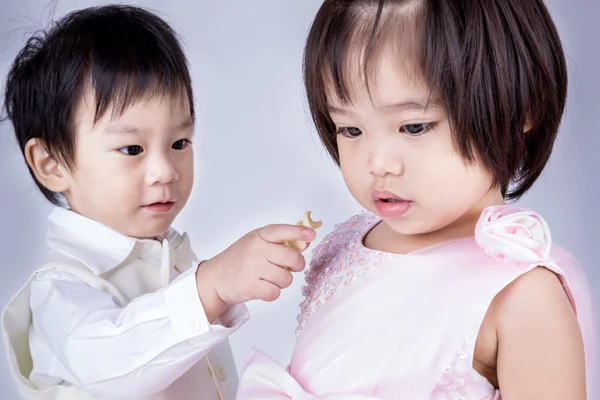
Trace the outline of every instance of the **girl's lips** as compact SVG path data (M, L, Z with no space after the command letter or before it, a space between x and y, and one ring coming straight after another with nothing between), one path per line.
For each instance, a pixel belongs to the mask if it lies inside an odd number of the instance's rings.
M413 203L411 201L401 200L396 200L394 199L390 200L386 200L380 199L375 201L375 205L378 213L382 218L398 218L402 216L407 213L410 209Z
M386 200L390 200L390 199L398 201L409 201L404 199L390 191L386 190L376 190L372 192L372 197L373 201Z

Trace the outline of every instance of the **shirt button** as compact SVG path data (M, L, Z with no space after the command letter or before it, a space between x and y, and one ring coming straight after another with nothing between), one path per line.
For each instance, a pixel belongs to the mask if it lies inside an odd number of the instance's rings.
M226 380L226 375L224 370L219 366L217 366L215 372L216 375L219 380L225 382Z

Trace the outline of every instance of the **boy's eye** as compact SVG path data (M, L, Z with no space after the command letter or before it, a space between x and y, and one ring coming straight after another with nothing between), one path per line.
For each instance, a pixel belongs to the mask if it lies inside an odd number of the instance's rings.
M338 127L336 134L341 134L351 138L359 136L363 133L362 132L359 128L353 127L340 127L339 129Z
M432 127L432 124L428 123L423 123L419 124L411 124L405 125L400 127L400 132L403 133L413 136L418 136L424 133Z
M137 145L133 145L129 146L126 146L119 149L118 150L123 153L130 156L135 156L140 154L143 152L143 148L141 146Z
M187 147L187 146L192 143L187 139L181 139L173 143L172 148L177 150L181 150Z

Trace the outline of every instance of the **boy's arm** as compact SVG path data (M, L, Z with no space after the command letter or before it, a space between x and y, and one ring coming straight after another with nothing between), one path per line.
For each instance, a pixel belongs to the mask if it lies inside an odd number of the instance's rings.
M298 272L304 269L305 260L298 249L283 245L288 240L303 240L306 244L315 238L314 229L296 225L278 224L266 226L248 233L215 257L185 272L163 290L136 298L123 308L116 303L110 294L90 287L68 272L46 271L34 278L31 284L31 303L35 340L47 343L61 364L48 371L43 371L84 388L90 393L99 397L130 399L153 394L167 387L246 321L250 317L243 302L258 299L270 302L278 298L282 289L290 286L293 280L292 271ZM51 360L42 360L36 365L49 365ZM208 321L216 318L221 323L211 325Z
M83 388L93 395L101 397L130 399L150 395L167 387L201 359L216 345L240 327L250 317L244 305L230 306L213 326L209 323L198 294L194 267L180 276L165 289L139 297L123 308L119 307L110 294L90 287L69 273L55 270L47 271L36 276L31 283L31 301L34 329L32 334L49 345L62 366L51 371L35 371L64 375L59 377Z

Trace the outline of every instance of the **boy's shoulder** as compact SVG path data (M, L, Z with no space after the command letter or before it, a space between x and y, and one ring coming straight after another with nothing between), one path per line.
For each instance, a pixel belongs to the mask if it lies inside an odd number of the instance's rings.
M97 274L102 274L114 268L130 256L136 244L136 239L124 235L94 220L60 207L56 207L49 213L47 221L46 241L47 249L46 258L55 260L60 259L65 263L82 263Z

